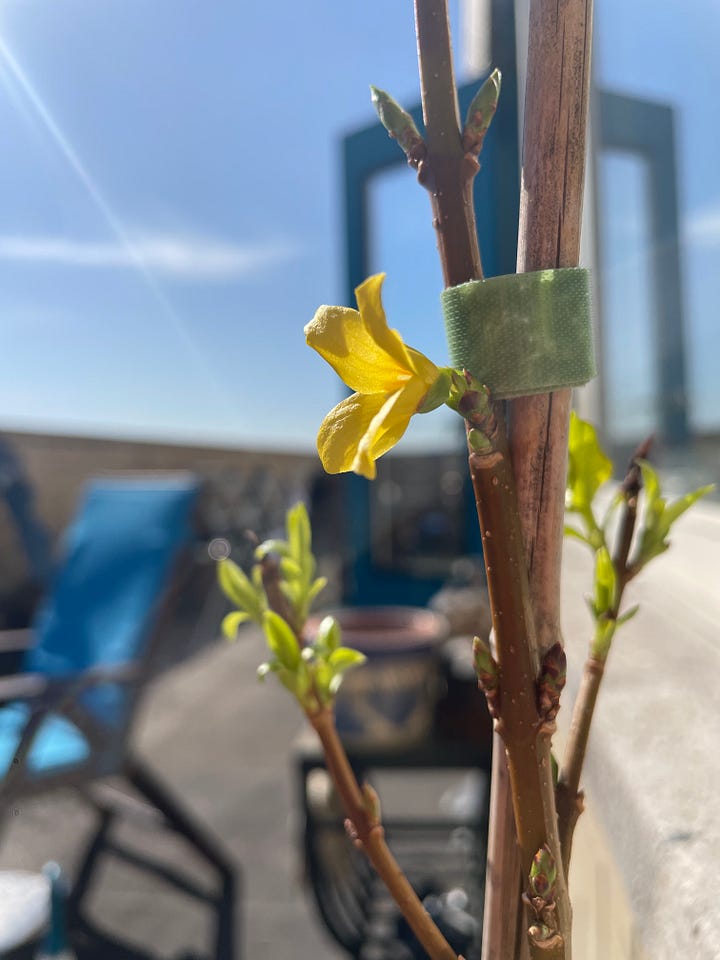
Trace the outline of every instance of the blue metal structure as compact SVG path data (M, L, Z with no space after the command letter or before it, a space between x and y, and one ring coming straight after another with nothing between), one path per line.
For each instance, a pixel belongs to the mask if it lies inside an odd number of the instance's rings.
M689 438L681 274L674 111L670 106L615 93L603 92L598 96L599 116L599 136L601 149L627 152L638 156L645 162L648 172L650 218L650 249L652 280L652 305L655 322L654 344L657 382L657 414L663 442L674 445L685 444Z
M482 170L475 182L474 202L485 276L501 275L515 271L519 196L519 162L514 6L501 0L493 0L492 31L493 64L502 71L502 94L500 105L482 151ZM373 179L390 168L404 166L405 156L378 121L345 137L343 143L346 256L346 298L348 304L354 304L354 289L369 273L369 230L368 187ZM354 604L404 603L424 604L449 576L449 568L444 576L423 577L388 568L379 569L372 556L371 508L369 482L350 474L346 488L348 525L347 538L353 554L345 587L345 601ZM462 525L467 532L462 552L479 555L481 548L471 491L468 483L463 508L472 521ZM482 77L458 89L460 114L464 117L472 97L486 77ZM421 108L417 105L411 112L421 130ZM428 200L428 231L430 227L430 206Z

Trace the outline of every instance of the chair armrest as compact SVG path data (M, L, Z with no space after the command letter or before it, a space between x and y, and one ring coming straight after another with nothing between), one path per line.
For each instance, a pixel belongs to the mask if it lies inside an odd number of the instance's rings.
M87 689L106 683L128 683L136 679L138 672L137 664L133 662L110 665L98 665L78 674L61 677L50 677L42 673L20 674L0 678L0 703L18 699L32 701L31 705L36 709L61 709Z
M67 692L79 693L91 687L109 683L128 683L133 682L138 678L140 670L136 661L129 661L116 664L94 666L71 678L57 680L57 688L67 687Z
M35 635L33 630L29 629L0 631L0 653L11 652L17 652L30 649L34 646L35 640Z
M39 700L48 689L48 680L43 674L17 674L5 677L0 677L0 704L12 700Z

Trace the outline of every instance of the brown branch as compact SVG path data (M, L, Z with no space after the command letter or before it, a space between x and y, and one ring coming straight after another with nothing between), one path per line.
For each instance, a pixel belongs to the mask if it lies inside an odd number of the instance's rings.
M582 794L579 790L580 779L596 702L605 667L605 661L590 656L585 663L578 693L574 706L563 768L556 790L559 827L563 861L566 872L569 866L574 832L578 819L584 808Z
M514 478L500 409L495 410L496 427L490 454L481 455L471 450L469 462L482 534L500 678L501 726L508 757L509 775L523 876L527 879L534 855L546 842L560 863L554 792L550 776L549 745L538 751L538 724L535 683L539 667ZM472 180L478 168L475 159L464 155L459 128L446 3L442 0L415 0L416 20L427 153L419 167L419 179L430 192L444 278L447 287L482 277L472 200ZM567 948L561 943L547 950L531 946L532 956L551 958L570 957L570 910L563 900L559 914ZM497 912L521 909L518 893L521 884L513 877L514 886ZM514 954L502 954L504 960L514 960Z
M530 15L519 238L517 272L578 264L581 226L592 24L592 0L531 0ZM560 580L567 439L571 391L566 390L511 401L508 405L511 453L516 481L524 543L530 571L530 591L540 651L545 651L560 639ZM493 900L509 902L518 885L519 862L499 853L512 849L511 837L490 837L488 856L498 870L497 885L486 892L486 912L491 922L486 928L483 943L483 960L516 960L523 946L512 937L513 924L492 924L492 917L502 915ZM501 812L511 803L505 780L493 777L492 807ZM561 909L569 911L569 902L564 892Z
M414 0L419 64L427 154L418 166L418 179L431 195L433 219L445 284L449 287L483 277L480 253L476 230L472 191L473 179L479 167L474 158L466 156L462 145L446 4L445 0Z
M293 629L298 635L298 639L302 645L301 631L298 630L295 614L291 604L281 589L282 578L279 561L268 553L261 559L260 564L263 586L270 609L279 614Z
M457 956L426 911L387 845L378 812L372 812L353 772L337 732L332 711L325 709L316 713L308 713L308 718L318 735L323 748L327 768L345 809L354 843L365 852L376 871L385 884L414 933L432 960L458 960Z
M559 828L563 862L566 872L569 866L575 827L583 809L583 798L579 787L596 703L605 668L605 660L590 655L585 664L578 693L574 704L569 737L556 790ZM616 620L619 616L625 588L633 575L629 560L637 518L638 501L642 480L638 459L646 459L654 438L650 437L637 447L630 461L620 490L624 499L618 528L613 561L617 583L616 599L607 619Z

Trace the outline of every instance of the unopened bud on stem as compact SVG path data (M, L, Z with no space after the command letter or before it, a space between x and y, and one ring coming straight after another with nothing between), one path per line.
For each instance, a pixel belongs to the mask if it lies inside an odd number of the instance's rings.
M557 869L555 861L549 847L545 844L534 856L529 878L529 888L531 896L539 898L550 904L554 899L555 886L557 877Z
M405 153L410 164L416 168L424 158L426 153L425 144L410 114L401 107L388 93L371 85L372 101L381 122L392 138L396 139L398 143Z
M473 99L469 107L463 131L463 149L468 153L477 156L481 151L486 133L495 114L501 89L501 75L499 70L494 69Z
M473 638L473 660L478 679L478 684L487 697L488 709L492 717L499 719L500 696L499 681L499 668L491 653L489 644L478 636Z
M540 675L538 681L538 709L541 722L548 725L548 732L554 732L554 721L560 708L560 695L566 683L567 665L566 656L561 644L558 642L553 645L544 656Z

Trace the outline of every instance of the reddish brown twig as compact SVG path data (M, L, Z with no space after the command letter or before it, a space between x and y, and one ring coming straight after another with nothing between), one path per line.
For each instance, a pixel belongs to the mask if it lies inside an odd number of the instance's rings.
M307 716L321 740L327 767L348 818L346 825L355 845L364 851L391 894L414 933L432 960L458 960L457 956L428 914L391 852L385 840L377 798L369 787L360 788L337 732L332 712L327 709Z
M567 871L570 860L575 827L584 807L580 783L596 703L605 670L605 660L590 654L585 664L573 710L570 731L556 791L559 826L563 862ZM625 587L635 574L629 560L637 518L638 499L642 480L638 460L647 458L652 442L651 436L637 447L630 461L626 475L620 489L623 499L613 558L617 587L614 607L609 613L609 619L618 619Z
M513 475L501 412L496 409L484 432L491 435L491 449L486 453L470 452L469 462L482 534L500 676L501 716L500 725L509 760L510 782L523 873L527 878L535 853L547 843L559 859L554 793L547 763L543 769L537 743L539 724L535 685L539 663ZM483 277L473 214L471 183L478 168L476 160L464 153L459 127L445 0L416 0L415 5L427 153L419 166L419 180L430 192L444 278L447 287ZM569 956L556 938L550 949L531 946L533 955L556 958ZM569 911L563 906L559 913L563 932L569 945ZM505 910L520 908L518 884L513 902L504 904Z

